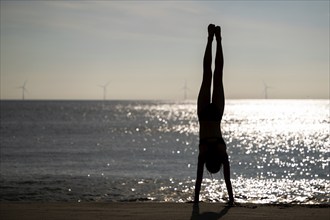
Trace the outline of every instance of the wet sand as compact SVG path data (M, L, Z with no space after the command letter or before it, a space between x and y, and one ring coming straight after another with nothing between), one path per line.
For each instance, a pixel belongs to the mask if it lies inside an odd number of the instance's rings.
M208 219L206 220L225 219L232 220L243 219L247 220L252 219L261 219L276 220L280 219L303 220L311 219L324 220L330 219L330 205L271 205L249 204L241 204L234 207L228 207L224 204L214 203L201 203L198 207L190 203L163 203L141 202L117 203L34 203L2 202L0 205L0 219L5 220L12 220L16 219L29 220L37 220L41 219L50 220L58 219L65 220L89 220L93 219L100 220L125 220L129 219L140 220L152 219L163 220L171 220Z

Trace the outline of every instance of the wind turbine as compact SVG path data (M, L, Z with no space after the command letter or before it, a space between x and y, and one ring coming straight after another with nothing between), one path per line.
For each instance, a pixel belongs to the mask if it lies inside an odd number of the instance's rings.
M266 81L263 81L264 87L264 91L265 99L268 99L268 89L269 89L273 88L269 86L264 82Z
M27 81L26 79L22 86L21 86L17 88L22 89L22 100L25 100L25 92L27 92L26 86L27 82Z
M187 90L189 90L189 88L187 86L187 82L185 79L184 86L182 89L184 90L184 100L188 99L187 98Z
M103 85L99 85L99 87L103 88L103 100L105 101L106 100L107 86L108 86L110 82L107 82L107 83Z

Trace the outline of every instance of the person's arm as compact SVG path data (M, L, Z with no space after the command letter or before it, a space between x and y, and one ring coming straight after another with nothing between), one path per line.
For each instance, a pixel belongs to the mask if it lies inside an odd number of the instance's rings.
M229 198L229 203L232 204L234 203L234 200L232 188L230 177L230 165L228 159L224 164L224 168L223 170L226 186L228 192Z
M199 201L199 197L201 185L203 177L203 172L204 168L205 158L203 153L199 153L198 159L197 172L197 176L195 186L195 192L194 203L198 203Z

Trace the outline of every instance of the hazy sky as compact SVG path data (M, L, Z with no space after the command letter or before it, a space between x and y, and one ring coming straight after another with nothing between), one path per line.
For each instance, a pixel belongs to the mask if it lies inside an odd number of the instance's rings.
M222 31L225 63L224 78L226 98L264 98L264 81L271 87L268 91L269 98L329 98L329 1L150 1L1 1L1 99L21 99L22 91L18 88L26 81L27 99L103 99L102 88L98 86L110 82L107 92L107 99L182 99L184 82L187 81L189 99L196 99L202 78L202 62L207 36L207 24L212 23L222 26Z

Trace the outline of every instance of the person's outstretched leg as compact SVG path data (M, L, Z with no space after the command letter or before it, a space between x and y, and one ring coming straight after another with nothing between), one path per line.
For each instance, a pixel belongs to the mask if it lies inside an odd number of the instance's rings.
M215 35L217 43L217 48L215 60L215 66L213 82L213 88L212 103L216 104L220 110L221 117L221 119L223 114L224 110L225 101L223 83L223 71L224 61L221 40L221 30L219 26L218 25L215 29Z
M197 106L197 110L198 116L203 109L203 108L209 104L211 99L211 93L212 72L211 68L212 60L212 43L214 35L215 29L215 25L211 24L208 27L208 38L204 56L203 63L203 78L200 90L198 97Z

